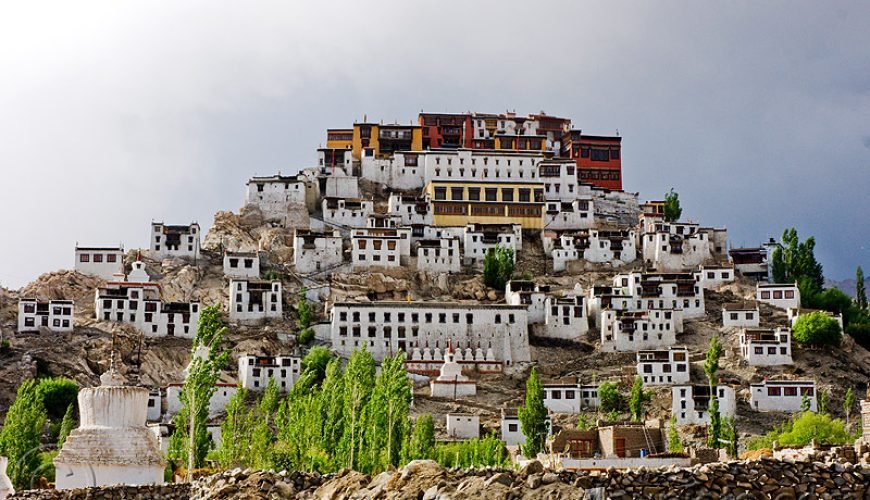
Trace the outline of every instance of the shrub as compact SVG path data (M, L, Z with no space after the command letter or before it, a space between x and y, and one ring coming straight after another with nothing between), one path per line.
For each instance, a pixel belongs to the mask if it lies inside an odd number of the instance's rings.
M10 343L8 339L4 339L0 340L0 353L4 354L10 351L11 347Z
M835 346L839 345L842 337L840 326L837 321L823 312L818 311L799 316L794 325L793 330L795 340L803 344L816 345L831 345Z
M793 446L798 447L807 445L813 440L820 444L828 444L832 445L849 443L853 437L846 431L844 423L838 419L832 419L829 415L810 412L803 412L764 435L749 441L748 449L754 450L772 447L774 441L783 446Z
M507 281L511 279L514 269L514 253L513 249L499 245L489 249L486 254L484 260L483 279L485 284L490 287L499 290L504 290Z
M313 340L315 335L314 330L310 328L306 328L300 332L297 336L297 340L300 345L307 345Z
M79 388L74 381L63 377L58 377L54 378L45 378L40 380L36 389L38 394L41 398L49 418L53 420L58 420L63 418L67 410L70 405L76 406Z
M311 349L302 360L301 365L302 373L310 373L314 381L318 384L324 379L327 366L333 358L331 353L327 348L320 346L316 346Z
M601 383L598 387L598 395L600 400L600 404L599 408L602 413L609 414L616 413L621 409L622 403L622 398L615 383L609 381Z
M492 434L482 438L465 440L463 441L436 445L435 454L436 461L445 467L463 467L504 466L510 463L509 455L503 442Z

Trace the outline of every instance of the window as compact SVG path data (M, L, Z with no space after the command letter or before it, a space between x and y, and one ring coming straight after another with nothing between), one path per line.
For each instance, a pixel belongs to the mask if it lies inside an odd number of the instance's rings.
M103 260L103 255L101 254L94 254L93 258L93 262L97 263L101 263Z
M781 388L779 387L768 387L767 390L767 395L770 396L780 396L781 394Z
M482 188L476 187L469 187L468 190L468 200L473 201L479 201L480 199L480 189Z
M518 430L518 424L508 424L508 431L511 432L517 432Z
M485 191L485 197L486 201L493 201L491 202L497 201L497 189L495 188L486 188Z
M762 291L761 294L761 299L770 299L770 292L768 291Z
M792 290L786 290L785 293L785 298L788 299L793 299L794 297L794 291Z
M787 387L783 388L783 395L786 396L797 396L797 387Z
M435 187L435 199L438 200L446 200L446 187Z
M610 154L609 156L610 151L606 149L591 149L591 160L596 161L610 161Z
M115 263L117 260L117 255L113 254L108 254L106 257L106 261L109 263Z
M451 200L457 201L461 201L464 199L463 192L464 189L461 187L452 187L451 190Z
M512 188L502 188L502 201L507 202L513 201L514 197L514 189Z
M553 392L552 390L552 399L556 400L561 399L561 391L554 390Z
M758 347L758 346L754 348L754 354L760 355L763 354L763 347Z
M90 258L89 254L81 254L80 257L80 262L87 263L85 262L90 262Z
M773 294L773 298L776 299L782 299L783 297L783 292L781 291L774 291Z

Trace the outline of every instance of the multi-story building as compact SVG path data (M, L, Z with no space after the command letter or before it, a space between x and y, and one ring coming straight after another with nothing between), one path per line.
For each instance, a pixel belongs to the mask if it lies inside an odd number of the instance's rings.
M544 403L548 410L555 413L579 413L584 411L597 410L600 405L597 386L593 385L587 385L581 384L578 380L570 383L547 383L543 384L544 394Z
M124 274L124 251L123 246L115 247L81 247L76 244L75 251L75 255L74 270L80 273L101 278L107 281L113 280L117 274Z
M258 356L246 354L240 356L238 362L238 375L239 383L243 388L254 391L262 391L268 384L270 379L274 379L278 388L282 392L288 392L298 379L301 373L301 357L289 355L270 356Z
M664 222L663 216L643 214L641 218L643 257L645 263L659 271L667 272L682 271L695 268L702 264L718 261L723 261L727 258L724 252L727 244L727 231L723 228L704 228L692 223Z
M694 274L688 273L639 273L635 272L614 276L614 286L621 287L622 293L632 297L636 303L634 309L682 309L682 318L702 317L705 313L704 290L695 280Z
M690 380L689 359L688 349L684 347L673 347L662 350L646 350L637 352L637 375L641 377L645 385L661 385L688 384Z
M588 230L595 225L594 210L594 201L585 195L584 197L565 202L551 201L547 201L546 206L544 229L552 231Z
M489 224L475 223L466 225L463 236L463 246L464 252L463 259L464 265L475 265L482 264L487 252L496 246L513 250L515 261L517 251L522 250L522 226L518 224Z
M353 163L352 152L350 148L327 148L321 148L317 150L318 164L318 172L324 175L332 176L337 175L341 176L353 174Z
M526 307L500 304L476 304L429 302L401 302L384 301L362 303L338 302L333 305L331 312L331 336L333 349L344 357L365 346L378 361L401 350L410 354L414 348L446 348L450 341L457 350L468 348L493 351L495 360L508 364L531 361L527 329L528 321Z
M398 193L391 193L388 202L388 214L400 216L401 226L418 227L432 225L432 215L427 198L421 198L408 196Z
M668 348L676 342L675 336L676 330L673 311L663 310L629 311L605 310L601 312L601 350L605 352L631 352L636 351Z
M265 281L250 279L230 279L229 294L230 299L229 312L230 320L241 323L254 323L270 319L279 319L283 317L282 285L280 281Z
M442 113L419 113L418 122L422 129L422 149L437 149L442 148L447 149L470 148L473 134L470 114Z
M545 316L544 326L539 330L544 337L571 340L581 340L588 331L589 325L585 310L585 298L580 288L564 297L547 296L544 306Z
M703 425L709 424L710 420L709 407L711 399L711 389L709 385L673 385L672 390L672 415L675 419L677 425L684 425L688 424ZM733 387L720 384L714 388L719 408L719 413L722 418L736 417L736 394Z
M365 227L369 216L374 210L374 205L371 200L355 199L329 198L324 198L322 202L322 207L323 221L327 224L346 228L357 227Z
M549 297L550 287L545 285L539 285L532 281L528 280L511 280L506 284L505 297L505 302L510 305L521 305L527 307L528 311L528 321L530 325L537 324L544 324L546 320L546 316L547 298Z
M722 318L724 327L750 328L757 328L760 324L760 312L757 303L753 302L742 302L738 303L729 303L724 305L722 309Z
M767 366L788 365L792 364L791 332L789 328L764 329L754 328L745 328L740 335L740 349L742 357L752 366Z
M326 147L335 150L347 151L353 149L354 135L354 128L345 128L343 129L327 129L327 136Z
M257 278L260 274L260 262L258 252L240 252L224 251L223 265L224 275L228 277L243 278Z
M18 333L37 332L44 328L55 333L68 332L74 330L74 302L70 300L56 300L42 301L31 298L21 298L18 304Z
M108 282L105 287L98 288L95 293L95 311L96 319L131 324L145 335L153 337L174 336L192 338L196 335L201 305L197 302L161 302L159 284L147 282Z
M293 209L306 211L307 190L305 181L296 176L284 176L278 175L252 178L246 183L245 206L256 206L261 212L265 221L272 222L277 222L289 227L294 218L289 212Z
M353 228L351 232L352 268L359 269L373 267L400 267L410 255L411 241L411 228Z
M733 282L735 277L733 264L724 264L722 265L701 265L695 273L696 280L704 289L716 289L726 284Z
M576 160L579 181L603 188L622 191L621 145L621 137L594 136L581 134L581 130L570 130L563 136L562 143L563 155Z
M615 266L619 266L630 263L636 260L635 232L631 230L608 230L590 229L585 231L557 233L553 232L546 232L542 234L545 252L549 252L553 260L554 271L562 271L568 268L569 264L574 261L582 260L593 263L606 263Z
M796 283L790 284L758 283L756 287L756 300L784 310L791 308L799 309L801 304L800 291Z
M151 389L148 397L146 417L146 421L151 422L156 422L161 420L162 414L162 393L161 388L157 387Z
M174 258L187 258L198 259L200 251L200 226L195 222L188 225L166 225L161 222L152 222L150 252L153 259Z
M761 383L750 385L750 406L755 410L764 412L769 411L780 411L793 413L801 412L805 397L809 402L809 410L814 412L818 411L816 396L816 384L814 380L765 380Z
M438 226L464 226L468 224L519 224L524 229L543 229L544 188L542 183L530 181L478 181L432 181L427 184L425 191L433 206L433 225Z
M779 245L775 240L771 239L768 242L758 247L742 248L733 248L729 250L729 257L734 266L735 270L745 277L758 279L760 281L772 281L771 265L773 252Z
M538 163L538 180L544 184L544 189L545 199L548 201L570 202L576 199L579 191L576 170L576 163L570 159L547 159Z
M381 158L390 157L394 152L405 151L421 151L423 143L422 127L414 125L367 123L355 123L353 127L352 148L353 159L359 161L367 157Z
M461 264L459 239L452 236L435 239L422 239L417 241L417 269L421 271L437 273L458 273L461 269Z
M343 240L339 231L325 232L315 232L297 228L294 233L294 262L297 272L305 274L319 272L331 269L343 263Z

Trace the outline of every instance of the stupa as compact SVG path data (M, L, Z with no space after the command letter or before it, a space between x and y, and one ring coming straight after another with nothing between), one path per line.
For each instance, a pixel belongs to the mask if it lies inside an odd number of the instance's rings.
M147 403L149 392L146 388L126 386L122 377L116 372L112 363L109 370L101 376L101 386L82 389L77 396L80 415L80 427L72 431L54 461L56 469L56 489L62 489L121 484L132 485L163 484L165 463L154 435L146 426Z
M12 484L6 472L7 471L8 459L5 457L0 457L0 500L4 500L8 496L14 494L14 489Z
M430 382L431 397L443 397L454 398L462 396L472 396L476 395L476 382L463 375L461 369L461 365L455 361L452 342L450 342L445 353L444 360L438 377Z

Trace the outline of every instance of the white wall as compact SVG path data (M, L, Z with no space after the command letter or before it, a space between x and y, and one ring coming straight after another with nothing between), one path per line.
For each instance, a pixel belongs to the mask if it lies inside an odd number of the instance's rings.
M778 285L758 284L756 291L756 300L760 301L785 310L792 308L800 308L800 292L798 288L795 284L784 284Z
M123 247L113 248L101 248L75 247L75 253L74 270L80 273L101 278L108 281L114 279L115 275L124 273L124 252Z
M283 317L282 284L277 281L269 282L239 279L231 279L229 286L229 295L230 299L229 316L231 321L243 323L253 323L269 319L279 319Z
M152 222L151 226L150 247L150 254L153 259L174 258L188 258L195 259L199 257L200 249L200 227L196 222L186 226L172 226L161 223Z
M479 416L475 415L461 413L459 414L447 414L446 419L446 426L448 436L455 439L470 439L477 438L481 435L479 431L480 425Z
M704 425L709 424L710 415L707 407L695 407L695 402L692 396L696 386L688 385L674 385L672 389L672 414L676 420L676 425L685 425L689 424ZM720 417L734 417L736 413L736 395L733 387L720 385L715 388L719 406Z
M74 301L62 300L54 300L46 302L41 302L35 299L20 299L18 307L18 332L38 332L42 328L58 333L74 331Z
M225 252L223 262L224 275L229 277L244 278L258 278L260 274L260 261L258 253L247 253Z
M807 395L810 403L810 411L817 412L816 385L814 380L791 381L776 381L768 380L760 384L751 384L750 389L750 406L757 411L780 411L794 413L801 411L803 397L802 392L810 391Z
M636 311L632 312L605 310L601 312L601 350L609 352L632 352L640 350L651 350L667 348L673 345L676 341L675 337L676 331L673 312L664 310Z
M548 410L555 413L567 413L572 414L597 409L600 405L600 399L598 396L597 386L576 384L544 384L544 403Z
M301 232L297 230L294 235L294 262L297 272L306 274L330 269L343 264L343 241L339 232L335 231L331 233L317 233Z
M688 350L684 347L658 351L638 351L637 356L637 375L641 377L645 385L653 386L658 385L687 384L690 380L690 367Z
M273 222L286 223L288 211L292 208L305 209L306 205L306 187L304 182L295 177L278 176L268 177L254 177L246 183L245 205L253 205L260 209L266 221Z
M417 248L417 269L424 272L447 273L458 273L461 269L461 264L459 242L458 238L452 237L435 240L421 241Z
M789 365L793 363L792 358L791 331L787 328L776 328L778 329L754 330L744 329L740 336L740 353L750 366L770 366ZM756 336L760 334L762 337L756 340Z
M760 323L760 313L757 307L755 309L739 310L727 310L723 307L722 314L723 327L736 327L740 328L753 327L758 327Z

